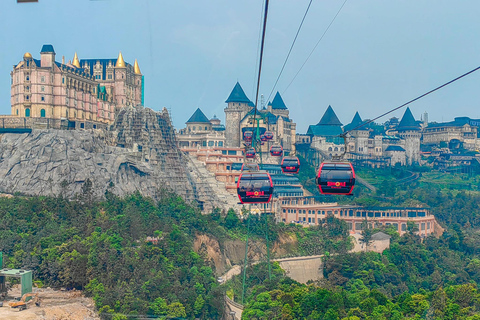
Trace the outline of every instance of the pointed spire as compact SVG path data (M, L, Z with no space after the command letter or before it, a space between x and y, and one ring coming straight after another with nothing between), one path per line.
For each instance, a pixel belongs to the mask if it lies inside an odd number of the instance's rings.
M420 126L416 121L409 107L408 106L397 128L397 131L420 130Z
M75 52L72 64L73 65L78 68L80 68L80 63L76 52Z
M134 72L135 74L139 74L140 76L141 72L137 61L137 59L135 59L134 66Z
M120 68L124 68L126 67L125 62L122 55L121 51L120 50L115 67Z
M197 109L189 119L186 123L210 123L210 121L201 110L202 109L198 108Z
M326 111L317 125L326 125L341 126L342 124L339 120L334 111L333 112L333 108L329 105Z
M242 88L238 81L228 98L225 102L227 103L232 102L251 103L251 102L247 97Z
M278 91L277 92L272 102L272 109L278 109L287 110L287 108L283 100Z
M357 129L354 130L369 130L365 126L358 128L357 127L363 123L364 122L361 118L358 112L356 112L350 124L345 125L344 130L345 131L351 130L355 128L357 128Z

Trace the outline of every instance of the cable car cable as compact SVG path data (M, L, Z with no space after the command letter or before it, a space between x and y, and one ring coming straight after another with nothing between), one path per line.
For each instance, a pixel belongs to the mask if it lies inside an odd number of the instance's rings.
M313 0L310 0L310 1L303 17L299 27L297 31L293 41L286 58L284 62L280 72L270 93L268 97L267 101L269 101L272 95L281 76L294 46L299 33L301 29L305 19Z
M259 28L257 46L257 50L256 55L258 58L260 48L260 44L262 31L262 22L263 16L264 4L262 4L262 8L260 17ZM255 79L257 75L257 72L258 60L256 60L256 66L255 64L252 91L252 95L254 94L255 86Z
M265 0L265 7L263 24L262 33L261 44L259 61L258 74L257 82L256 95L254 107L254 115L252 123L252 132L254 132L255 127L255 123L257 111L258 98L261 74L263 58L264 45L265 41L266 26L267 20L268 8L269 0ZM255 146L252 140L252 147L256 147L258 137L255 137Z
M348 0L345 0L344 2L330 23L325 30L321 37L312 50L294 77L288 85L284 91L285 92L287 91L290 86L296 78L303 68L319 44L322 40L333 23L344 6Z
M363 123L345 132L338 136L345 138L346 134L350 132L358 129L384 116L389 114L418 100L436 91L457 81L466 76L471 74L480 69L480 66L479 66L457 77L421 95L407 102L380 115L373 119L366 121Z

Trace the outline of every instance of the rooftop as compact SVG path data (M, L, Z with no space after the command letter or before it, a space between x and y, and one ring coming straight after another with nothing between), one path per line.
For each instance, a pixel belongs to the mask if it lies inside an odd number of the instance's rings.
M233 89L231 93L225 102L227 103L234 102L247 103L251 103L250 98L249 100L238 81Z

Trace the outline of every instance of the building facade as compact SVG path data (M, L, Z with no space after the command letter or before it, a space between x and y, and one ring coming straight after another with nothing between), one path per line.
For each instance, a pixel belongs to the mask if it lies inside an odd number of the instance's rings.
M201 110L202 109L198 108L192 115L186 123L186 128L179 130L177 137L179 147L183 149L194 148L203 148L208 147L212 148L221 147L221 148L225 146L225 128L216 116L209 120Z
M61 63L56 61L56 54L52 45L44 45L40 53L40 59L36 59L29 53L25 53L22 61L15 65L11 73L11 113L13 117L64 119L71 122L75 128L77 122L83 125L87 122L109 124L114 121L116 109L126 106L134 106L141 105L143 101L143 78L136 60L133 66L125 62L121 53L114 59L95 59L79 60L76 52L73 59L66 64L63 57Z

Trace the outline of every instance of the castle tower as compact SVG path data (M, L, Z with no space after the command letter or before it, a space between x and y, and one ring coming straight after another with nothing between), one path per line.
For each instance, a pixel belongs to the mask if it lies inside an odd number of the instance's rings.
M345 125L344 132L351 130L350 134L353 139L348 139L348 146L347 152L353 152L363 154L368 154L368 147L369 129L364 126L356 128L363 123L363 122L358 112L357 111L350 124Z
M139 104L144 105L143 93L143 89L144 85L143 82L143 76L141 72L138 64L137 59L135 59L134 66L134 99L135 103Z
M398 134L401 138L405 140L406 161L409 166L420 161L420 141L421 137L420 126L415 120L408 106L397 128Z
M39 65L43 68L53 67L55 63L55 53L54 49L52 45L43 45L40 53L41 57L41 65Z
M288 117L289 115L289 111L284 102L278 91L277 92L273 100L268 106L268 111L275 115L279 115L281 116Z
M126 66L122 53L120 52L116 62L115 69L115 83L114 87L117 107L124 107L126 104L126 82L127 74L126 76L127 71Z
M229 105L223 110L225 111L226 127L225 134L227 147L240 147L242 138L240 132L240 122L245 116L254 106L252 102L248 99L239 83L237 82L231 93L225 102Z

